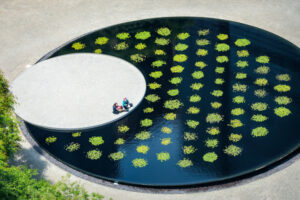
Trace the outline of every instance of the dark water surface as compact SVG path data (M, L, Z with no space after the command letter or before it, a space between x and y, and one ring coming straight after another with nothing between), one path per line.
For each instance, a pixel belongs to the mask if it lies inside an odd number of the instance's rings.
M79 38L65 45L43 58L45 59L66 54L87 52L93 53L95 49L101 49L102 53L122 58L135 65L144 75L147 83L156 82L162 85L160 89L152 90L148 87L146 94L156 94L161 98L158 102L152 103L144 99L140 105L132 113L118 121L92 130L82 131L81 137L75 138L70 134L78 130L70 132L56 132L37 127L26 123L28 130L39 145L57 159L70 166L82 172L96 177L119 182L142 185L163 186L176 186L209 183L223 180L249 173L276 161L300 147L299 121L300 51L298 47L275 35L257 28L233 22L213 19L197 18L160 18L126 23L99 30ZM122 32L130 33L131 38L124 40L130 46L125 50L118 51L113 48L115 44L121 42L115 35ZM178 109L172 110L163 107L164 102L171 99L179 99L184 105ZM212 124L206 122L207 113L218 113L223 116L223 122ZM237 156L232 156L224 153L224 149L231 144L241 148L242 152ZM293 113L282 118L274 114L274 108L281 106L288 108ZM250 132L257 127L264 127L268 129L268 135L261 137L253 137ZM97 160L91 160L86 157L86 153L94 149L98 149L103 152L101 158ZM286 96L292 99L292 103L285 105L278 105L273 99L278 96ZM268 104L268 109L264 111L255 111L251 109L251 105L256 102L263 102ZM91 136L103 136L104 144L95 147L88 141ZM146 61L137 64L130 59L130 55L138 53L146 55ZM140 31L151 31L151 37L146 40L138 40L133 36ZM151 132L151 137L146 140L139 140L135 138L135 134L145 130ZM203 160L203 155L209 152L215 152L219 157L212 163ZM247 92L233 92L232 85L236 83L247 84ZM291 87L291 91L280 93L272 88L278 84L286 84ZM215 43L227 43L230 47L230 51L220 52L215 50ZM170 159L165 162L157 161L157 155L160 151L170 153ZM125 154L123 159L116 161L111 160L107 155L119 151ZM245 38L252 42L249 46L237 47L234 42L240 38ZM147 161L147 165L141 168L133 166L132 161L137 158L142 158ZM254 72L256 68L263 65L270 67L270 73L261 75ZM263 114L269 118L263 122L256 122L251 120L252 114ZM72 142L80 143L80 149L73 152L66 151L65 147ZM171 34L167 36L161 36L156 33L157 28L167 27L171 30ZM187 61L180 63L173 61L174 54L184 54L188 56ZM157 37L170 39L170 45L160 46L154 43ZM190 159L194 165L184 168L180 167L177 162L185 158ZM216 148L205 147L206 139L217 139L219 143ZM173 47L179 42L189 45L188 50L177 52ZM232 119L240 119L243 123L243 127L233 128L228 125ZM184 140L184 132L197 133L197 140L191 141ZM231 99L238 95L245 96L246 103L241 104L234 104ZM220 135L209 135L205 129L215 126L220 128ZM255 61L256 57L266 55L270 58L270 63L262 64ZM241 108L245 109L245 114L238 116L232 116L230 111L234 108ZM237 142L231 142L228 138L231 133L237 133L242 135L242 139ZM267 86L258 86L253 83L257 78L265 78L269 81ZM204 78L197 80L193 79L191 73L199 70L204 71ZM171 73L170 67L180 65L185 68L182 73L177 74ZM280 81L275 78L277 74L288 74L292 79L286 82ZM149 127L140 127L140 121L146 118L151 119L154 124ZM150 148L147 154L137 153L136 148L140 145L146 145ZM198 91L190 89L190 85L195 82L202 82L205 86ZM268 93L263 99L254 95L255 89L264 89ZM110 39L106 45L95 44L96 38L104 36ZM163 76L155 80L147 74L153 71L163 71ZM165 60L166 64L159 68L152 68L151 63L156 60ZM227 55L230 60L226 63L218 63L215 58L219 55ZM191 145L198 150L191 154L184 154L182 148ZM195 130L186 125L186 120L195 120L200 122ZM177 115L176 120L167 120L162 117L166 114L174 111ZM203 99L196 103L189 102L189 97L194 94L198 94ZM200 108L200 112L196 114L188 114L187 110L191 105ZM205 46L199 46L195 43L197 39L208 39L211 43ZM181 84L173 85L168 81L173 77L183 77ZM250 55L240 59L236 52L243 49L248 50ZM74 50L71 45L76 42L85 43L85 48L78 50ZM248 61L249 66L242 69L235 65L238 60ZM56 136L58 141L49 145L45 143L45 137ZM190 33L190 37L185 40L179 40L176 35L182 32ZM168 96L167 91L175 88L179 89L179 95L174 97ZM125 133L119 133L117 127L121 125L126 125L131 129ZM196 52L199 48L208 50L208 56L197 56ZM208 65L202 70L194 65L195 61L203 61ZM237 72L247 73L247 78L240 80L234 79ZM218 89L224 92L223 97L216 97L210 94L214 90ZM221 109L213 109L209 104L215 101L222 103ZM161 144L161 138L171 138L172 143L166 146ZM142 50L138 50L133 47L140 42L144 43L148 46ZM221 41L216 37L220 33L228 34L228 40ZM218 74L214 71L217 66L225 67L224 74ZM154 55L154 49L163 49L167 55ZM225 80L224 85L217 85L213 82L217 77ZM172 129L172 133L168 134L161 132L161 127L168 127ZM113 144L118 137L126 140L124 145ZM198 35L198 30L209 29L209 34L204 36ZM145 114L142 110L148 107L154 108L154 112Z

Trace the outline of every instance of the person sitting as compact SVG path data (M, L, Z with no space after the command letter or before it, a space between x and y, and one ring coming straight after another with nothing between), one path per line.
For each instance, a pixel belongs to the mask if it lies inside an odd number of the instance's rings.
M133 106L133 104L129 102L129 100L125 97L123 100L123 104L122 102L123 107L127 110L130 109L128 108Z
M118 105L119 104L115 103L113 105L113 113L116 114L120 113L120 112L124 111L123 107Z

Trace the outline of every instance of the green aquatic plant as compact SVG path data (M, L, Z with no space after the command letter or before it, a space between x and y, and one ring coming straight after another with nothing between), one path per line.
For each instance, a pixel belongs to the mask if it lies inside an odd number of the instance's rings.
M130 56L130 59L135 62L139 63L144 61L146 58L146 56L141 54L134 54Z
M71 142L70 144L65 147L65 150L69 152L73 152L79 149L80 148L80 144L79 143L75 143Z
M245 113L244 109L240 108L235 108L231 110L231 114L235 116L243 115Z
M190 96L190 97L189 101L194 103L197 102L201 101L201 97L198 95L194 95Z
M197 90L201 89L204 85L201 83L194 83L190 86L193 90Z
M279 108L275 108L274 111L275 114L280 117L284 117L289 115L290 113L291 115L291 111L287 108L283 107L277 107Z
M245 99L244 96L235 96L233 99L233 103L242 104L240 103L245 103Z
M230 59L226 56L217 56L216 59L217 62L222 63L230 61L228 60Z
M252 120L256 122L262 122L267 120L269 118L267 116L260 114L256 114L252 116L251 119Z
M141 131L141 132L136 134L135 137L135 139L144 140L149 139L151 135L151 133L147 131Z
M194 120L187 120L186 123L189 127L195 129L199 124L199 122Z
M241 39L237 39L235 42L235 45L239 47L244 47L250 45L251 43L248 39L242 38Z
M197 149L193 146L191 145L189 146L183 146L183 153L186 154L194 154L192 153L196 152Z
M161 144L166 146L167 145L171 144L172 142L171 143L171 138L164 138L162 139L161 140Z
M181 73L184 69L185 68L179 65L177 65L170 68L170 69L172 73Z
M264 78L257 78L254 83L255 84L261 86L266 86L268 84L268 80Z
M102 152L100 150L96 149L92 150L91 150L86 153L86 156L88 159L95 160L99 159L102 155Z
M256 62L265 64L270 62L268 61L270 60L268 56L260 56L256 58Z
M167 91L167 94L171 96L177 96L179 94L179 90L177 89L171 89Z
M189 107L187 110L187 113L190 114L198 114L200 111L200 109L196 107L192 106L193 107Z
M157 156L157 160L161 161L162 162L166 161L170 159L170 154L167 152L161 152L156 154Z
M191 160L185 158L183 159L178 161L177 164L178 166L184 168L188 167L193 166L193 164Z
M182 81L182 77L174 77L170 79L169 82L175 85L180 84Z
M248 50L238 50L237 52L237 56L240 57L248 57L249 55L249 54Z
M230 48L230 46L228 44L224 43L219 43L215 45L215 50L220 52L224 52L229 50Z
M216 78L215 80L215 84L220 85L224 83L225 82L224 79L220 78Z
M277 96L279 97L275 97L275 102L280 105L286 105L291 103L292 101L292 99L286 96Z
M224 153L225 153L231 156L237 156L241 154L242 150L240 147L234 145L230 145L224 149Z
M156 38L155 41L156 44L163 46L167 45L171 42L170 41L169 39L161 38Z
M177 54L173 57L173 61L178 62L185 62L186 61L188 57L184 54Z
M176 114L174 113L168 113L164 115L164 118L167 120L175 120L176 118Z
M205 142L205 146L210 148L214 148L218 146L219 141L216 139L207 139Z
M128 48L129 46L126 42L123 42L116 44L114 47L115 50L124 50Z
M135 45L135 48L139 50L142 50L146 48L148 46L146 44L142 43L137 43L139 44Z
M262 89L259 89L254 91L254 95L261 98L265 97L267 94L266 90Z
M216 73L220 74L224 73L225 69L224 67L216 67L215 70Z
M128 126L124 125L120 125L119 127L118 125L118 132L123 133L124 133L128 132L130 128Z
M45 140L46 144L50 145L51 144L57 141L57 137L53 136L49 136L51 137L47 137Z
M200 79L204 77L204 73L201 71L195 71L192 73L192 77L195 79Z
M254 137L260 137L265 136L270 132L264 127L259 127L252 129L251 135Z
M216 160L217 160L218 157L216 153L214 152L209 152L205 154L204 153L203 157L202 157L204 161L212 163Z
M206 49L198 49L196 53L196 55L201 56L205 56L209 53L208 52Z
M220 97L223 96L223 91L221 90L213 90L210 94L216 97Z
M155 79L159 78L164 74L160 71L156 71L152 72L148 75L151 77Z
M223 105L221 103L217 102L211 102L211 106L213 109L217 109L221 107Z
M237 67L244 68L248 66L248 63L249 62L240 60L236 62Z
M210 124L214 123L218 123L223 120L223 118L220 114L216 113L209 113L206 118L206 122L208 123L212 123Z
M270 70L271 69L267 66L261 66L255 69L255 71L256 73L261 74L268 74Z
M139 32L135 34L135 38L141 40L145 40L151 37L151 33L147 31L142 31L144 32Z
M236 92L246 92L247 90L247 85L238 83L236 83L231 87L233 87L233 91Z
M160 88L161 88L161 84L154 82L153 83L149 83L148 86L150 89L154 90Z
M109 40L107 37L99 37L95 40L95 44L102 45L106 44Z
M256 111L263 111L267 109L268 108L268 104L266 103L260 102L256 102L258 103L253 103L251 106L252 109Z
M98 146L104 143L104 141L102 137L100 136L92 136L94 137L90 137L89 140L90 143L95 146Z
M100 49L96 49L95 48L94 53L99 54L103 53L102 52L102 50Z
M288 85L280 84L275 86L274 85L274 90L278 91L279 92L286 92L290 91L290 86Z
M145 159L139 158L135 158L137 159L132 160L132 163L135 168L139 167L140 168L144 167L148 165L148 163Z
M202 69L204 68L208 65L202 61L197 61L195 64L195 66L200 68L201 69Z
M243 123L238 119L232 119L234 120L230 120L230 124L227 125L230 126L234 128L242 127L243 125Z
M155 52L155 55L166 55L166 52L160 49L156 49L158 50L155 50L154 54Z
M141 127L147 127L152 126L153 123L151 119L146 118L146 119L141 120L140 123Z
M198 39L197 41L196 39L196 44L200 46L205 46L211 43L210 42L210 41L206 39Z
M76 50L80 50L84 48L85 48L86 45L85 44L80 42L77 42L72 44L72 48Z
M138 153L147 154L148 150L149 150L149 146L143 145L141 145L137 147L136 150Z
M247 73L237 73L235 77L237 79L243 79L247 78Z
M81 132L74 132L76 133L72 133L72 137L77 138L75 137L80 137L81 136Z
M180 40L184 40L190 37L190 34L186 32L184 33L179 33L177 36L178 39Z
M163 36L167 36L171 34L171 30L170 29L166 27L161 27L163 28L159 28L157 31L158 34Z
M148 107L142 110L144 111L142 112L147 113L152 113L154 110L154 108L150 107Z
M198 137L196 134L196 133L185 132L184 135L184 140L188 141L192 141L197 139Z
M237 134L231 133L229 137L229 140L233 142L237 142L241 140L242 139L242 135L241 134Z
M162 127L161 130L161 132L168 134L172 133L172 129L168 127Z
M187 49L188 47L188 45L187 44L179 43L174 47L176 51L183 51Z
M220 132L219 127L209 127L211 128L207 128L206 131L208 134L213 135L218 135Z
M121 32L123 33L118 33L116 36L118 39L123 40L129 39L131 37L129 33L125 32Z
M277 76L276 74L276 79L280 81L290 81L291 79L289 75L290 74L278 74Z
M121 145L125 143L125 140L122 138L118 138L114 143L114 144L119 145Z
M173 110L176 109L181 108L179 107L183 106L183 103L176 99L174 100L169 100L165 101L164 106L165 108Z
M224 40L228 39L228 35L226 34L221 34L223 33L219 34L218 33L217 38L220 40Z
M199 36L205 36L209 34L210 32L210 30L208 29L201 29L203 30L199 30L198 33Z
M109 156L108 157L113 160L115 161L120 160L124 158L124 153L120 151L117 152L109 154Z
M163 67L161 66L166 65L166 62L162 60L157 60L153 62L152 62L151 66L156 67Z

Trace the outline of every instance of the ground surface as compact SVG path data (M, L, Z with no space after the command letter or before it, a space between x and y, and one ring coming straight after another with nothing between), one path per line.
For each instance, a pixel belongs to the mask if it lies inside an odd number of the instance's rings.
M11 81L26 68L26 65L31 65L50 50L73 38L92 30L123 22L147 18L167 16L193 16L218 18L236 21L259 27L279 35L299 46L300 16L298 12L300 8L300 1L294 1L202 1L95 1L84 1L80 0L61 3L57 1L19 1L2 1L0 8L0 21L2 29L0 34L0 38L2 42L0 52L0 65L7 78ZM296 199L300 197L300 192L297 187L300 183L300 158L294 158L292 163L277 167L275 171L244 182L238 186L234 186L223 189L212 189L185 194L154 194L126 191L95 184L84 180L80 180L89 191L96 191L115 199L217 199ZM52 181L58 180L60 176L65 174L65 171L52 164L32 148L32 147L25 139L21 142L22 148L15 162L26 163L30 166L40 169L41 175ZM79 179L73 176L74 181Z

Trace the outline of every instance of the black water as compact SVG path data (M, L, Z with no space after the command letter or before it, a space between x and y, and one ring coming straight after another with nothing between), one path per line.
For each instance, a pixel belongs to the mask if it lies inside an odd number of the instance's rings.
M48 54L44 59L67 54L88 52L93 53L95 49L101 48L103 53L119 57L132 63L144 74L147 83L155 81L162 84L162 88L157 90L147 89L146 95L151 94L157 94L162 99L155 103L150 103L145 100L134 111L124 118L111 124L87 131L82 131L82 136L74 139L69 132L58 132L46 130L26 123L28 130L39 145L57 159L78 170L96 177L130 184L160 186L177 186L208 183L224 180L246 174L268 165L287 155L298 148L300 144L299 125L299 117L300 52L299 48L285 40L271 33L250 26L228 21L200 18L161 18L132 22L118 25L99 30L79 38ZM286 83L291 86L291 91L283 94L293 99L292 103L286 106L293 113L287 117L281 118L274 114L273 109L278 106L274 101L274 97L282 95L273 90L274 86L280 83L274 76L287 72L291 77L291 81ZM170 72L169 68L177 64L172 59L176 52L173 47L179 42L188 44L189 48L183 52L188 56L188 60L180 64L186 69L180 74L174 74ZM212 125L205 122L207 114L216 112L225 117L219 125L221 131L220 135L210 136L204 131ZM255 57L267 54L270 58L270 63L266 64L272 70L266 75L256 75L253 70L262 64L255 62ZM168 46L159 46L154 43L156 37L163 37L156 34L156 28L167 27L173 32L164 38L170 38L171 42ZM130 47L123 51L117 51L112 48L116 42L121 42L114 36L121 32L127 32L131 34L131 38L126 41ZM230 52L221 53L214 51L215 43L220 41L215 36L220 33L225 33L229 35L229 39L223 42L230 45ZM269 84L263 88L269 93L265 98L259 98L254 95L254 90L262 87L252 84L257 77L268 78ZM150 64L157 59L165 60L168 64L156 70L162 70L164 76L155 80L147 75L154 70ZM244 69L240 69L234 65L239 59L236 54L236 50L247 49L251 56L239 60L247 60L250 65ZM201 60L209 65L203 69L205 77L199 81L192 79L191 73L196 70L194 63ZM208 55L200 58L195 53L200 46L196 45L195 40L205 38L210 40L210 44L202 48L208 49ZM163 108L163 103L170 99L180 99L184 106L174 111ZM224 148L231 144L242 148L242 152L239 156L233 157L224 153ZM265 127L270 131L267 136L257 138L251 137L251 130L259 126ZM102 151L102 157L98 160L90 160L86 158L86 152L96 148ZM269 106L266 111L258 112L251 111L251 104L257 102L266 102ZM219 157L213 164L203 161L202 157L205 153L214 151ZM249 85L246 93L232 92L232 85L237 82ZM134 168L131 161L136 158L145 158L148 162L148 166L141 168ZM93 136L102 136L105 142L98 147L92 146L87 139ZM143 41L134 39L134 34L141 31L150 31L152 36L148 39ZM143 130L151 131L151 138L143 141L135 139L135 134ZM234 46L234 42L239 38L246 38L251 41L251 45L243 48ZM81 146L79 150L71 153L66 151L63 147L72 142L78 142ZM262 113L270 118L266 121L261 123L250 121L252 115ZM130 55L140 53L147 56L145 61L137 64L130 60ZM175 164L183 158L188 158L193 162L193 166L184 169ZM108 158L109 154L118 151L125 152L125 156L122 160L114 161ZM158 161L155 155L160 152L170 152L171 159L165 162ZM233 129L227 125L231 119L239 119L244 123L243 127ZM213 149L205 147L205 139L218 139L219 143L218 147ZM183 145L192 145L198 149L194 154L184 155L182 149ZM227 139L231 132L242 134L243 138L235 144ZM185 141L183 137L184 132L194 132L198 135L198 139L194 141ZM242 107L245 111L245 115L234 117L230 114L231 108ZM95 38L105 36L111 40L105 45L101 46L94 44ZM246 104L232 104L232 98L237 95L245 96ZM153 125L147 128L140 127L140 120L146 118L153 119ZM215 59L217 55L227 55L230 61L225 64L218 64ZM196 129L191 129L185 123L189 118L201 122ZM147 154L137 153L136 148L140 144L148 145L150 149ZM200 107L200 113L195 115L186 114L186 109L191 106ZM182 83L177 86L171 84L168 80L176 76L184 77ZM189 96L193 94L199 94L203 99L198 103L189 103ZM198 91L194 91L189 87L192 82L200 82L204 84L203 88ZM175 112L177 116L176 120L171 121L163 119L164 113ZM220 89L224 91L224 96L217 98L209 94L211 90ZM181 32L188 32L191 36L183 41L179 41L175 36ZM87 45L84 49L76 51L71 47L74 42L80 42ZM248 78L238 81L234 78L236 72L244 72L248 74ZM178 88L180 92L179 96L171 98L166 92L173 88ZM57 142L47 146L44 139L49 136L54 136L58 138ZM118 125L127 125L131 130L126 133L118 133L117 129ZM218 110L211 109L210 103L214 101L219 101L224 105ZM140 42L147 44L147 49L138 51L133 46ZM167 52L167 56L154 56L154 49L162 49ZM198 36L197 31L201 29L210 29L210 34L206 36ZM220 75L214 72L216 66L225 66L225 73ZM160 144L161 139L167 137L171 138L172 143L166 146ZM214 81L216 77L223 78L226 82L221 86L215 85ZM171 134L165 134L160 131L164 125L174 130ZM114 141L118 138L123 138L127 141L122 145L115 145ZM144 114L143 109L149 106L154 108L154 113Z

